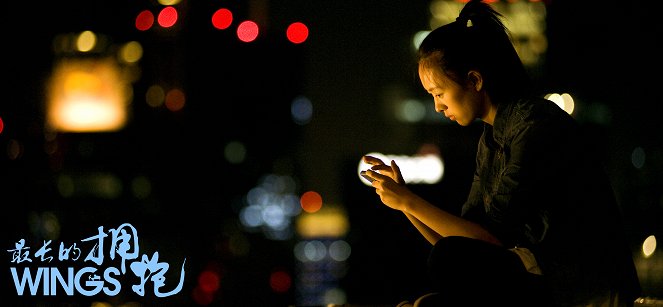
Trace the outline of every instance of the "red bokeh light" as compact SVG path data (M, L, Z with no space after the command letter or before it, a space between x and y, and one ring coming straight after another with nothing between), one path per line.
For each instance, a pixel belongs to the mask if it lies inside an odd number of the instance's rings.
M168 110L173 111L178 111L183 109L186 103L186 98L185 93L181 90L176 88L168 91L166 95L164 104Z
M220 285L220 279L219 275L215 272L209 271L202 271L198 278L198 284L202 291L207 292L215 292L219 289Z
M151 28L154 22L154 16L152 12L148 10L145 10L140 12L137 16L135 22L135 28L141 31L145 31Z
M250 21L245 21L239 24L239 25L237 29L237 35L240 40L244 42L250 42L254 41L257 37L259 33L259 29L258 25L254 22L249 20Z
M171 27L177 22L178 16L177 10L173 7L172 6L168 6L163 8L160 12L158 16L158 24L163 27L167 28Z
M322 198L320 194L314 191L308 191L303 193L300 199L301 206L303 210L309 213L314 213L321 209L322 205Z
M307 39L309 32L308 27L304 24L300 22L296 22L289 25L286 31L286 35L289 41L296 44L303 43Z
M270 285L271 289L275 292L281 293L286 292L290 289L292 283L292 279L288 273L284 271L279 270L271 273L270 278Z
M212 19L212 23L214 27L221 30L226 29L232 24L233 19L233 15L231 11L227 9L223 8L218 10L213 14Z

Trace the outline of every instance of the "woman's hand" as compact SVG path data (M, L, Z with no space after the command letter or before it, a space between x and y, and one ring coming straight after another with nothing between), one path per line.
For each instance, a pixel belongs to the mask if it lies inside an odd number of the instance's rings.
M381 159L371 156L364 156L363 159L365 163L372 165L371 170L378 173L383 175L387 175L394 181L399 184L404 185L405 183L399 168L393 159L391 162L391 166L387 166Z
M409 199L416 197L406 186L401 171L393 159L389 165L386 165L383 161L378 158L371 156L364 156L363 161L373 166L366 172L368 176L375 179L372 184L383 203L393 209L403 211Z
M401 211L417 229L431 244L435 244L440 238L450 236L462 236L482 240L494 244L501 245L500 241L480 225L447 212L432 204L415 194L406 186L399 168L393 160L387 165L379 159L371 156L364 156L363 161L373 166L365 174L375 179L372 184L383 203L390 208Z

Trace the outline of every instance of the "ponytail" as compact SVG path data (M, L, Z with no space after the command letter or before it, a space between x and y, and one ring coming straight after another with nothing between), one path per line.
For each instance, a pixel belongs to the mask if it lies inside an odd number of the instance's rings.
M498 102L521 95L531 90L531 83L526 71L512 43L509 31L502 22L503 15L496 11L488 4L479 0L470 0L462 9L455 21L434 30L422 41L418 51L418 61L420 66L435 67L440 68L442 72L457 83L462 84L471 69L480 72L484 78L487 92Z

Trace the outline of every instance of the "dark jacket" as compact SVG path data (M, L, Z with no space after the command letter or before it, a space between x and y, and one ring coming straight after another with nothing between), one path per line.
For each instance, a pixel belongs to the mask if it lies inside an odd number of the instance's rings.
M619 292L621 296L633 301L639 294L639 285L631 253L623 233L620 211L608 178L602 166L600 158L588 144L582 127L567 113L551 101L541 98L532 98L499 105L493 126L486 124L479 142L476 160L477 166L469 196L461 211L464 217L480 224L498 237L506 247L527 247L534 253L555 298L563 306L579 304L607 292Z

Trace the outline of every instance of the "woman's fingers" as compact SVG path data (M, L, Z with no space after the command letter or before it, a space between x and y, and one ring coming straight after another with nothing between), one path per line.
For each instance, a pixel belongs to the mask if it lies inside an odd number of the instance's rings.
M397 179L396 177L395 180L397 183L404 184L404 180L401 172L400 169L394 160L391 160L391 169L393 169L393 172L397 175Z
M385 175L375 170L371 169L370 169L366 171L366 174L370 177L376 179L373 183L375 186L375 181L379 181L382 182L386 180L387 179L391 179L391 176Z
M390 166L382 164L378 165L375 165L370 168L371 170L376 171L389 171L389 172L393 169Z
M383 176L388 177L400 184L404 184L404 180L400 169L394 160L390 160L390 165L385 164L381 159L371 156L367 155L363 157L364 162L373 165L368 169L375 173Z
M370 182L373 183L378 180L379 180L382 175L375 171L371 169L370 169L366 171L365 170L365 174L369 177L374 179L374 180Z
M366 155L364 156L363 157L363 161L366 163L373 165L384 165L385 163L380 159L372 156Z

